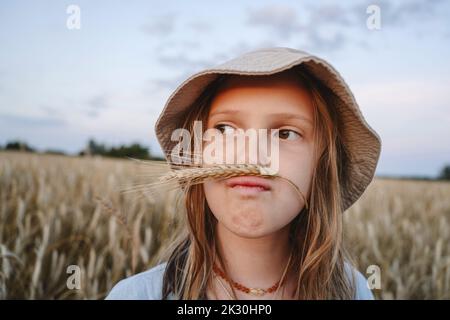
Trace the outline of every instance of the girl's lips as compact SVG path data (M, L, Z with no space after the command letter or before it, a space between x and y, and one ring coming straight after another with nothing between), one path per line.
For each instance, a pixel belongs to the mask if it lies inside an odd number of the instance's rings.
M266 179L254 176L238 176L240 177L235 177L227 179L226 181L226 185L231 188L240 188L251 189L257 191L268 191L271 189L270 185Z

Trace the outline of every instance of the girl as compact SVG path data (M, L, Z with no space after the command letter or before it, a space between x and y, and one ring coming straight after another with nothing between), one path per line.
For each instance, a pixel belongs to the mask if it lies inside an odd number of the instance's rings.
M278 174L286 179L266 179L262 177L241 176L224 179L208 180L201 184L190 185L185 188L185 215L187 227L174 244L164 262L149 270L121 281L112 290L106 299L374 299L364 276L353 268L343 246L342 215L362 194L372 180L381 150L381 140L375 131L366 123L350 90L336 70L324 60L298 50L277 47L250 52L218 66L195 74L180 85L170 97L156 124L156 134L169 163L173 163L171 152L177 143L171 134L179 127L194 132L194 121L200 120L204 130L214 129L226 139L239 129L272 129L278 139Z

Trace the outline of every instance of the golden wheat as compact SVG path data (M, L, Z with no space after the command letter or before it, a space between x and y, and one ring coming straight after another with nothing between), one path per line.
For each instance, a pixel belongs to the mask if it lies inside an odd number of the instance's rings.
M169 174L165 163L160 164L160 174L142 179L142 187L131 193L120 192L125 188L133 189L145 168L133 161L98 158L85 158L0 152L0 298L89 299L102 299L117 281L127 276L147 269L156 264L161 253L165 251L168 241L183 225L179 218L183 213L181 192L174 190L150 196L145 188L151 180ZM388 299L402 298L431 299L450 299L450 184L443 182L424 182L375 179L361 198L344 214L345 230L345 242L363 275L369 265L378 265L381 271L381 290L373 290L377 298ZM78 265L82 271L81 290L71 290L66 287L69 265Z
M211 166L175 166L175 170L170 170L162 174L153 182L144 183L124 191L135 191L139 189L153 194L158 188L163 187L167 189L173 189L180 186L194 185L202 183L206 181L215 179L218 180L239 176L259 176L272 179L279 178L287 182L300 196L304 201L306 209L308 209L308 201L297 185L289 179L278 174L274 169L254 164L218 164ZM160 167L160 163L151 160L142 162L148 167ZM153 174L152 177L156 178L159 174ZM150 168L150 172L155 171Z

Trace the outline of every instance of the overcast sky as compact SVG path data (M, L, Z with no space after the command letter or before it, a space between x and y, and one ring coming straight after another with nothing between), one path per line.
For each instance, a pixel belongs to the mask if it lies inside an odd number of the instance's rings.
M2 0L0 6L0 144L15 139L22 139L38 149L58 149L74 153L82 149L90 137L108 144L139 142L150 147L153 153L161 154L154 132L154 124L169 95L187 76L208 66L215 65L246 51L269 46L286 46L308 51L326 59L338 69L353 91L367 121L380 135L383 142L381 158L376 173L381 175L436 175L444 164L450 162L450 1L444 1L349 1L342 2L320 1L49 1L32 1ZM372 3L381 8L381 30L368 30L366 9ZM81 30L67 29L67 6L76 4L81 10Z

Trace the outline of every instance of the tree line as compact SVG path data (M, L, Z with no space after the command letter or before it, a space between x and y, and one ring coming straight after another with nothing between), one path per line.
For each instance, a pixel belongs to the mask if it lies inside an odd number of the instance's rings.
M80 156L100 156L118 158L132 158L146 160L163 160L163 158L158 156L152 155L148 147L143 146L138 143L132 143L128 145L125 144L117 146L109 146L105 144L97 142L93 139L90 139L85 148L76 154ZM49 149L43 151L39 151L35 148L27 144L26 142L17 140L8 142L4 146L0 146L0 150L22 151L26 152L50 154L67 155L65 151Z

